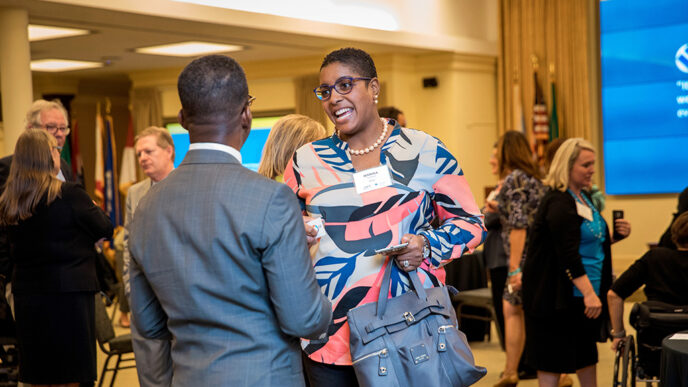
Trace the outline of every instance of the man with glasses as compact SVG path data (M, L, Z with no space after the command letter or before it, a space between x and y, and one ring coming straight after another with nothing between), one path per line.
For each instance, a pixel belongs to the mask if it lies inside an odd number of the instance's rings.
M252 118L250 107L252 101L243 69L231 57L212 55L193 60L179 75L178 88L182 109L179 114L179 123L189 131L190 147L182 163L164 179L151 188L138 204L129 232L130 267L129 274L132 324L144 338L157 339L174 338L171 350L175 386L304 386L299 337L317 339L326 332L331 320L331 305L321 292L315 277L308 250L300 208L295 196L286 185L265 178L242 166L240 150L250 133Z
M49 101L40 99L33 102L32 106L27 113L26 122L26 130L37 129L45 130L56 138L59 149L61 150L65 143L70 130L68 123L68 115L66 110L59 100ZM0 159L0 193L4 188L5 183L9 174L9 170L12 160L12 155ZM63 181L75 182L71 167L66 160L61 159L60 171L56 177Z

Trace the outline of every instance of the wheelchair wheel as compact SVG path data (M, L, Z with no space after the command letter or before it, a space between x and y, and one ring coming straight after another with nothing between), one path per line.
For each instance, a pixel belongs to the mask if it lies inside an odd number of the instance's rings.
M615 355L613 377L614 377L613 384L614 387L625 387L629 386L634 387L636 386L636 378L635 371L636 365L635 344L633 336L628 336L620 342Z

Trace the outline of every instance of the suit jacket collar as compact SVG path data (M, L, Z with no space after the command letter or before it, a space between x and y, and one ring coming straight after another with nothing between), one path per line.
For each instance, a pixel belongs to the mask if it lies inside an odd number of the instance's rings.
M201 149L188 151L180 166L192 164L240 164L236 158L225 152L217 150Z

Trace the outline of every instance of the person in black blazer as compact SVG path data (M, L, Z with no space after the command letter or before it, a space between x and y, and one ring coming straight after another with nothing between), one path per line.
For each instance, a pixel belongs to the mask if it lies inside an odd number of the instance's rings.
M582 386L596 386L596 365L598 358L596 341L608 338L603 328L601 315L606 317L606 304L600 300L600 294L606 294L612 282L611 253L610 245L614 242L603 219L584 190L591 185L594 172L595 152L591 144L580 138L566 140L557 152L544 183L549 187L538 208L533 226L523 270L523 299L526 325L527 359L538 372L539 386L557 386L560 374L576 372ZM614 223L615 229L623 239L630 234L630 224L623 218Z
M101 239L111 237L114 228L105 213L96 206L81 187L73 183L64 183L56 178L59 167L59 149L54 137L42 130L27 130L19 137L5 190L0 197L0 225L6 228L13 267L12 278L20 365L19 380L33 385L54 384L78 385L96 380L96 360L94 295L99 288L96 273L94 244Z

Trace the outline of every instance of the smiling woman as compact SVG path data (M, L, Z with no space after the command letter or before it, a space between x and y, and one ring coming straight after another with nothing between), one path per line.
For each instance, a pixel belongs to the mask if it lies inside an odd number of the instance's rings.
M334 315L327 337L316 341L302 340L302 346L306 356L306 370L311 386L358 386L349 349L347 312L357 306L377 301L381 278L386 264L391 259L397 261L391 273L392 295L398 296L410 290L408 272L416 270L425 288L440 286L446 277L442 266L465 253L470 252L482 242L485 231L481 215L458 163L441 141L418 130L403 128L395 120L380 119L376 104L381 89L374 63L369 54L354 48L344 48L333 52L325 57L320 70L320 84L314 91L325 112L335 126L335 133L330 137L307 144L297 150L285 173L284 179L297 195L306 216L320 220L324 226L313 262L321 289L332 302ZM408 242L406 247L392 254L377 254L376 250ZM437 218L440 227L433 229L431 224Z
M605 298L600 299L599 295L607 293L612 283L611 254L610 244L614 242L608 230L607 224L595 207L585 189L590 186L595 164L595 150L589 142L577 137L565 141L556 153L548 174L544 182L550 189L543 198L536 214L523 269L523 306L525 313L526 343L527 358L538 371L540 386L556 386L561 373L577 372L582 386L596 386L596 364L598 360L596 341L606 340L607 332L605 328L606 307ZM630 234L630 224L623 219L617 219L614 224L615 229L623 239Z

